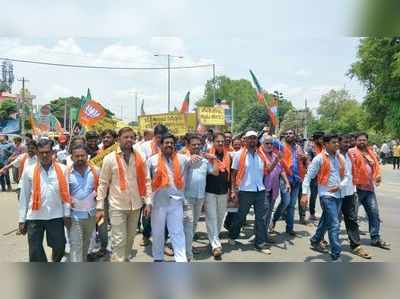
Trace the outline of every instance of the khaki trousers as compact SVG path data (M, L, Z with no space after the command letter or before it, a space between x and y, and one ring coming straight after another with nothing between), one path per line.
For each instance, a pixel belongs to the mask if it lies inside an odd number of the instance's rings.
M110 210L110 218L112 230L111 229L112 249L112 253L111 262L122 262L129 261L130 256L137 228L140 213L140 209L135 210Z

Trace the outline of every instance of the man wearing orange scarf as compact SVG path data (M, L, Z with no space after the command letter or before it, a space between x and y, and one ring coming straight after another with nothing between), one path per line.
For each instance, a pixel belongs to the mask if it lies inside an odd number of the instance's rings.
M155 154L159 153L161 144L161 137L169 131L163 124L159 124L154 127L153 134L149 134L145 135L145 139L152 135L151 139L144 142L140 145L139 149L144 155L146 161L150 159ZM152 230L151 227L151 221L150 217L146 217L143 215L141 220L143 227L143 238L141 244L142 246L146 246L150 244L150 239ZM170 251L168 247L166 247L166 250Z
M234 154L232 165L232 188L231 195L235 201L239 200L239 211L234 217L229 234L231 245L235 244L235 240L239 235L241 227L245 220L251 206L254 205L255 219L255 245L256 249L265 254L272 254L266 243L266 226L265 219L266 215L265 194L265 188L263 180L265 172L268 167L265 155L261 150L257 148L258 139L255 131L250 130L245 134L246 144L246 148Z
M184 190L184 175L186 167L189 161L189 158L176 152L176 137L168 133L161 137L161 151L157 154L151 157L148 161L149 172L152 179L152 186L153 192L152 199L153 207L151 216L152 238L152 251L154 261L159 262L164 261L165 229L166 224L170 236L176 262L187 262L185 243L185 237L183 224L184 220L183 210Z
M222 246L219 237L227 208L228 197L230 188L231 160L231 156L226 148L225 137L223 133L215 133L212 147L208 153L211 154L218 169L217 173L210 173L207 175L206 186L206 198L205 202L206 206L206 222L207 230L213 257L219 259L222 253Z
M296 201L298 200L299 191L305 174L307 158L300 146L296 144L296 136L294 131L290 129L286 132L285 141L286 141L283 147L283 158L281 162L290 183L290 192L281 189L281 200L274 214L273 219L272 227L275 227L275 223L279 220L283 212L287 209L286 224L286 233L296 238L297 234L294 230L294 217Z
M377 247L388 250L390 249L390 244L382 240L380 234L380 221L378 205L376 198L375 189L381 182L381 171L379 161L372 149L368 147L368 135L365 133L360 133L356 135L356 147L349 149L348 153L352 163L353 181L354 185L356 185L359 203L363 205L368 217L369 223L369 229L371 240L371 245Z
M341 210L342 200L342 189L344 189L348 180L351 180L351 176L350 169L346 169L345 158L338 152L339 142L339 137L335 134L326 134L324 138L325 149L313 159L305 177L303 183L301 203L304 208L307 204L310 191L310 183L312 179L317 178L319 194L321 202L321 206L323 211L315 234L310 239L311 245L314 250L321 252L325 252L328 250L322 242L325 232L328 231L331 252L330 254L333 261L340 261L341 247L339 240L340 227L339 214Z
M318 132L314 132L312 138L313 144L306 149L307 154L310 161L312 161L316 156L322 152L323 148L323 140L324 132L320 131L316 131ZM315 221L318 219L317 218L315 214L316 200L318 196L318 184L316 178L315 178L311 180L310 185L310 194L309 209L310 213L309 220L311 221Z
M59 263L64 255L66 239L65 240L64 225L69 228L71 223L70 214L70 199L66 174L66 167L53 160L52 140L43 139L38 142L38 162L24 170L21 181L21 191L19 205L19 230L21 234L28 234L29 258L30 262L47 262L47 258L43 246L44 232L46 236L48 246L52 248L52 260Z
M96 217L99 222L104 216L104 201L108 194L109 204L109 211L112 229L111 233L112 249L112 255L111 260L115 262L120 262L129 261L130 256L137 227L141 208L144 204L144 214L149 217L151 210L150 187L150 182L145 161L141 154L133 148L136 137L136 135L130 127L121 128L118 134L119 138L119 148L105 157L100 174L97 198L97 213Z

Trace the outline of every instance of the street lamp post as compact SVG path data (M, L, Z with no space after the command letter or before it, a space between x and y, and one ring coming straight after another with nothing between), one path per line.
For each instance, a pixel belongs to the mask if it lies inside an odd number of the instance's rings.
M170 64L170 59L173 58L177 58L181 59L184 57L182 56L176 56L169 54L156 54L153 56L158 57L167 57L168 66L167 70L168 68L168 112L170 112L170 91L171 87L170 72L171 67Z

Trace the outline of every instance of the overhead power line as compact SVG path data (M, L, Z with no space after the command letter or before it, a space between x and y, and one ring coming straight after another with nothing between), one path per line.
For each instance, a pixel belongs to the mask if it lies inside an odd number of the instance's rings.
M120 70L164 70L169 68L167 67L123 67L101 66L79 65L72 64L68 64L54 63L40 61L28 60L9 58L4 57L0 57L0 60L7 60L15 62L34 64L41 65L61 67L79 68L94 69ZM182 66L169 67L171 69L185 69L204 68L213 67L213 64L206 64L202 65Z

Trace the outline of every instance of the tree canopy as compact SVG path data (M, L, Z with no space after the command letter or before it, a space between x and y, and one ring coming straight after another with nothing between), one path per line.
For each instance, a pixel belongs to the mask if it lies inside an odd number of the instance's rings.
M369 125L375 129L394 136L400 136L400 38L382 38L369 37L360 40L357 56L357 61L353 63L349 71L349 76L357 78L367 89L367 93L363 105L367 113L367 121Z
M234 107L233 111L234 115L234 131L239 132L243 131L249 128L257 129L258 130L265 126L269 119L264 106L258 104L256 96L256 90L250 81L245 79L232 79L226 76L218 76L216 79L216 98L227 101L232 106L232 101ZM213 80L208 80L206 84L204 95L196 104L196 106L212 106L214 97ZM284 97L283 94L276 91L274 93L278 100L279 119L281 122L288 111L293 109L291 102ZM271 98L267 94L266 98L267 102Z

